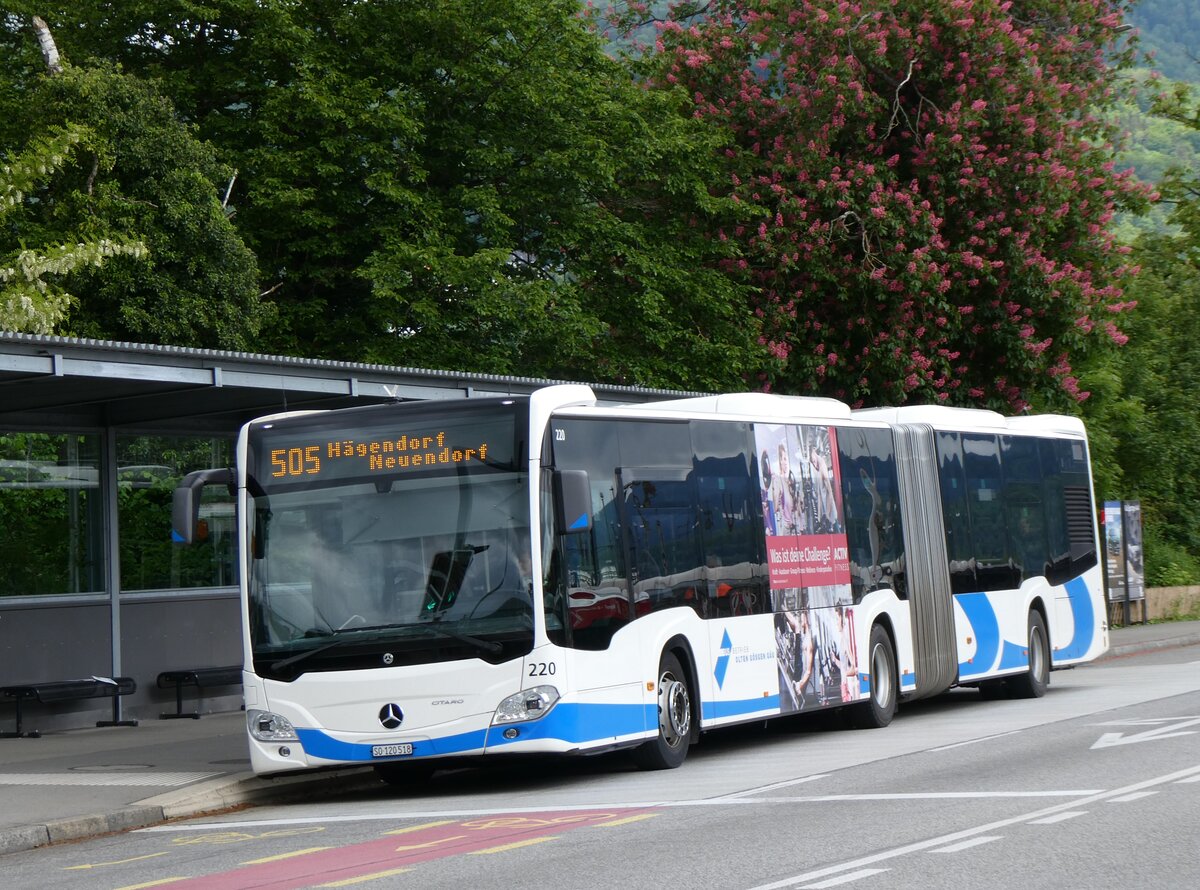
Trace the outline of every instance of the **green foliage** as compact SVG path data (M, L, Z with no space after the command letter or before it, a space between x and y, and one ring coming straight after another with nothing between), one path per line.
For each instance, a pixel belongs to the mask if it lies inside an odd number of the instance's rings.
M1138 30L1142 48L1153 54L1153 66L1166 77L1176 80L1200 82L1200 64L1197 60L1196 48L1200 41L1200 7L1192 0L1140 0L1132 8L1127 20Z
M57 282L89 267L99 267L114 257L123 256L138 260L145 258L146 248L139 242L122 242L103 237L87 240L67 236L64 241L35 249L26 247L19 228L11 221L34 202L42 200L40 192L44 183L65 166L86 133L78 127L52 127L12 157L0 151L0 223L6 223L0 231L0 329L47 334L66 318L72 296Z
M150 84L105 66L68 66L60 75L33 78L24 83L31 96L12 105L7 127L0 127L0 145L19 131L51 132L64 121L91 134L85 152L12 222L18 238L36 242L66 240L72 231L104 243L106 233L136 234L147 249L132 253L139 261L118 258L101 269L73 269L68 285L79 300L68 321L57 328L60 333L191 346L249 348L265 316L258 296L256 264L223 210L216 188L232 172L216 162L214 153L177 120L173 107Z
M1195 406L1200 398L1200 379L1194 371L1200 364L1200 255L1184 236L1152 235L1138 240L1134 256L1143 266L1128 294L1138 302L1125 325L1131 341L1124 349L1092 358L1081 377L1094 393L1082 408L1090 430L1099 499L1141 499L1146 531L1146 570L1151 584L1176 583L1196 566L1193 554L1200 554L1200 426ZM1200 580L1199 571L1184 580Z
M576 0L383 0L367 4L325 0L302 4L279 0L111 4L88 1L38 5L70 60L119 64L128 75L152 80L238 174L232 194L237 230L258 257L261 284L280 310L255 343L260 350L431 367L699 388L740 388L749 374L769 364L742 280L720 264L735 257L735 246L707 235L742 212L722 195L717 159L722 133L693 119L685 95L644 90L579 18Z
M1144 527L1145 574L1145 582L1148 587L1163 587L1184 586L1196 583L1200 578L1200 560L1195 553L1170 537L1170 527L1157 523Z
M1178 170L1197 169L1200 165L1200 132L1163 113L1162 95L1196 96L1196 88L1194 84L1174 83L1152 78L1148 70L1138 70L1131 74L1135 87L1135 97L1119 104L1114 110L1113 122L1126 136L1123 147L1116 157L1119 168L1132 170L1140 181L1157 186ZM1117 215L1109 229L1119 242L1130 244L1143 234L1162 234L1176 231L1168 221L1174 209L1174 202L1158 201L1140 214L1122 213Z
M1085 377L1095 394L1083 407L1092 435L1099 493L1107 499L1141 499L1145 520L1147 582L1156 586L1200 581L1200 423L1194 407L1200 399L1200 277L1200 154L1179 153L1178 163L1163 171L1160 184L1168 230L1143 234L1134 244L1132 258L1142 269L1127 293L1138 304L1125 326L1131 341L1122 351L1094 355ZM1175 83L1161 93L1150 109L1164 125L1189 134L1190 139L1200 138L1200 102L1192 85Z

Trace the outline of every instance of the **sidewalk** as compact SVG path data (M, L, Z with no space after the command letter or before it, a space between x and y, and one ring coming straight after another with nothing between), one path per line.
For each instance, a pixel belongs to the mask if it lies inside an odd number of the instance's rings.
M146 720L136 727L97 728L49 733L37 739L0 739L0 854L149 825L241 805L279 801L291 797L306 797L380 785L369 768L362 767L270 778L257 778L250 772L242 712L208 715L199 720ZM1200 620L1118 628L1110 633L1111 647L1101 661L1157 649L1200 644Z

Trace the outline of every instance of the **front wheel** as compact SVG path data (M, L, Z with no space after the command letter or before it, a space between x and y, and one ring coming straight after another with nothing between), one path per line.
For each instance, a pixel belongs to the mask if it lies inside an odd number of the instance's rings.
M1049 684L1049 649L1048 636L1043 618L1040 612L1035 609L1030 612L1028 622L1028 654L1029 666L1027 672L1009 679L1008 684L1010 690L1017 698L1038 698L1044 695Z
M681 765L685 759L689 748L692 725L692 708L691 693L686 675L678 659L673 653L664 652L660 661L657 696L658 732L656 737L644 743L633 751L633 758L638 767L647 770L673 769Z
M869 649L869 695L866 701L851 706L852 723L859 728L882 728L888 726L894 717L897 707L897 679L896 662L889 635L881 625L875 624L871 631Z

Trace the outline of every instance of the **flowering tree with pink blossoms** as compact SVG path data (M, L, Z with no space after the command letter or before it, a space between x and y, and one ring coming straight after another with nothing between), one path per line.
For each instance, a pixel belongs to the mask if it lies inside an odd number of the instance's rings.
M716 0L678 5L658 18L656 46L648 59L660 83L687 87L696 115L728 129L729 188L754 222L712 233L743 244L739 269L754 283L765 344L781 364L757 381L767 389L832 395L856 403L938 402L992 406L1008 411L1085 399L1070 363L1103 340L1124 341L1117 318L1132 305L1123 296L1122 284L1134 271L1107 230L1115 211L1139 208L1149 197L1147 190L1113 167L1114 133L1103 114L1122 90L1118 72L1132 61L1133 49L1124 45L1122 0L856 0ZM627 7L625 25L647 15L649 6Z

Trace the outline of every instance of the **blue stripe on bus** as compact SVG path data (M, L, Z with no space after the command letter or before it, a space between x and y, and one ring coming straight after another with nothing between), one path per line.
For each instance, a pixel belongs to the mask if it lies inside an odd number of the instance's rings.
M657 704L599 704L559 703L543 718L537 721L499 725L489 728L488 748L536 739L552 739L577 744L608 740L618 737L639 734L657 725ZM501 734L509 727L518 729L520 735L515 739L506 741Z
M1074 634L1070 643L1054 652L1055 660L1063 660L1083 657L1091 646L1096 632L1096 618L1094 606L1086 584L1080 576L1066 583L1066 590L1074 621Z
M777 694L744 700L704 702L702 706L703 718L708 720L762 713L779 714L781 706L781 697Z
M976 639L976 654L970 662L959 663L959 675L976 675L989 672L999 652L1000 659L996 669L1001 671L1028 667L1027 641L1018 644L1001 639L997 619L993 608L985 592L954 595L967 618ZM1084 657L1091 646L1096 632L1096 618L1095 609L1086 583L1081 576L1072 579L1064 585L1073 618L1074 630L1072 639L1067 645L1054 650L1053 657L1056 662Z
M658 706L637 704L560 704L541 720L497 726L433 739L413 741L413 757L461 754L480 751L485 748L534 739L554 739L575 744L609 740L619 736L639 734L656 725ZM381 742L357 743L339 740L318 729L305 728L296 730L305 754L324 759L348 762L366 762L374 760L371 754L372 745ZM519 729L518 739L507 740L500 734L510 726Z
M959 664L959 676L984 673L990 671L1000 648L1000 637L998 621L986 593L954 594L955 599L962 609L972 629L976 642L976 652L973 659Z
M306 754L323 759L347 762L365 762L374 760L371 754L372 744L354 743L336 739L321 730L297 728L297 735ZM485 729L434 739L413 741L413 757L460 754L483 749L486 739Z
M1019 645L1003 640L1001 658L997 670L1003 670L1029 667L1028 649L1026 645Z

